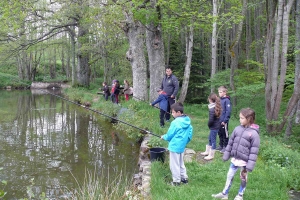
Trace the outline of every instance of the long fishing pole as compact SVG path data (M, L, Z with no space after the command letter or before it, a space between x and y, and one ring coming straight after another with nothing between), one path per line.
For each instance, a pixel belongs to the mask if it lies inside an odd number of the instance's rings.
M88 110L92 111L99 114L109 118L115 120L132 127L137 129L141 131L143 132L141 133L147 133L160 138L162 136L160 136L149 131L138 127L126 122L116 118L103 113L97 110L95 110L83 105L70 100L60 96L44 90L40 89L38 89L44 92L57 97L69 102L85 108Z
M52 95L58 98L62 99L66 101L82 107L86 108L86 109L94 112L109 118L115 120L132 127L137 129L141 131L142 134L147 133L160 138L162 137L149 131L138 127L126 122L121 120L108 115L96 110L90 108L81 104L75 102L63 97L52 93L42 89L38 88L36 88L36 89L48 94ZM29 86L29 84L24 84L27 85ZM17 81L21 82L20 80Z

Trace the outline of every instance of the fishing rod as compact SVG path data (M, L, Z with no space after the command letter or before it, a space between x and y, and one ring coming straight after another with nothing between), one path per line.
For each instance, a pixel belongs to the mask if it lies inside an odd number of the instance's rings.
M109 118L120 122L129 126L137 129L141 131L142 134L150 134L157 137L161 138L162 137L158 135L153 133L152 132L138 127L126 122L116 118L103 113L97 110L92 109L86 106L75 102L61 96L57 95L45 90L40 88L36 88L36 89L48 94L49 94L58 98L62 99L66 101L82 107L86 108L86 109L96 113L104 116ZM29 84L22 82L26 85L29 86ZM17 81L21 82L20 80Z
M134 96L132 97L135 98L145 103L149 104L147 101L140 99ZM158 109L160 109L160 108L156 106L151 106ZM172 114L166 111L165 112L171 115Z
M138 127L126 122L116 118L103 113L97 110L92 109L87 106L80 104L65 98L60 96L44 90L40 89L38 89L44 92L54 96L58 98L60 98L64 100L77 105L85 108L88 110L92 111L98 114L102 115L111 119L114 120L118 121L131 127L135 128L139 130L144 134L145 133L150 134L157 137L161 138L162 137L149 131Z

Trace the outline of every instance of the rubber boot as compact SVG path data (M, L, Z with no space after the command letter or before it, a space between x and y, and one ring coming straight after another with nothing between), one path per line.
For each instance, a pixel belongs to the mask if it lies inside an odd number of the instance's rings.
M209 155L209 152L211 148L211 146L207 145L206 144L206 148L205 152L202 152L201 155L205 156Z
M212 160L214 158L215 150L214 149L210 149L209 155L203 158L206 160Z

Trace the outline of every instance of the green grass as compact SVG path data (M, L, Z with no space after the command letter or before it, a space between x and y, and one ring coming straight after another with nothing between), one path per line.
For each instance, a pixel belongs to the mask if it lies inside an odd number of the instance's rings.
M260 126L261 145L259 154L259 158L253 172L249 173L247 188L244 197L245 200L250 199L276 199L288 200L288 190L293 189L300 190L300 182L298 178L300 175L299 135L294 134L291 140L285 140L281 137L275 138L268 135L265 130L265 117L263 116L264 110L262 97L254 99L238 99L242 105L248 105L256 111L257 117L257 122ZM225 183L230 161L223 162L220 153L216 153L214 160L207 163L194 161L191 163L186 163L187 171L189 178L189 184L178 187L173 187L168 184L172 180L167 157L164 164L157 162L153 163L152 167L151 182L151 199L155 200L198 199L213 199L210 195L222 191ZM168 129L168 124L163 128L159 128L159 110L150 106L148 102L139 102L132 100L125 102L123 97L121 97L121 103L122 107L111 103L110 101L105 102L101 95L99 100L93 103L92 108L111 116L119 116L117 118L138 128L134 128L122 123L115 125L119 129L125 130L129 137L134 137L138 138L143 135L139 129L146 129L157 135L163 135ZM185 113L191 117L192 123L194 130L192 140L187 147L193 149L197 152L204 151L207 143L209 130L207 126L208 114L207 105L199 105L195 104L191 105L185 104ZM240 109L245 106L239 105L233 109L233 113L229 125L229 133L240 123L236 117ZM229 199L233 199L237 193L240 181L237 173L229 194ZM85 96L83 90L76 95L82 98ZM159 145L167 148L168 142L163 142ZM129 109L123 112L119 111L123 107Z

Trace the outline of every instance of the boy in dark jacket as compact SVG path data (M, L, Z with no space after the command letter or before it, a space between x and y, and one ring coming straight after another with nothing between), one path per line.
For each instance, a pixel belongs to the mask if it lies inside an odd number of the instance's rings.
M216 150L219 150L223 154L228 143L228 137L229 139L228 132L228 126L231 113L231 105L230 98L231 97L227 96L227 88L224 86L220 86L218 89L218 91L221 103L222 111L222 113L219 120L220 122L220 128L218 132L219 138L219 147L216 148Z
M160 113L160 126L163 127L164 127L164 121L168 106L168 98L167 94L163 90L159 89L157 91L159 94L158 98L152 103L149 104L152 106L153 106L158 103L159 103Z

